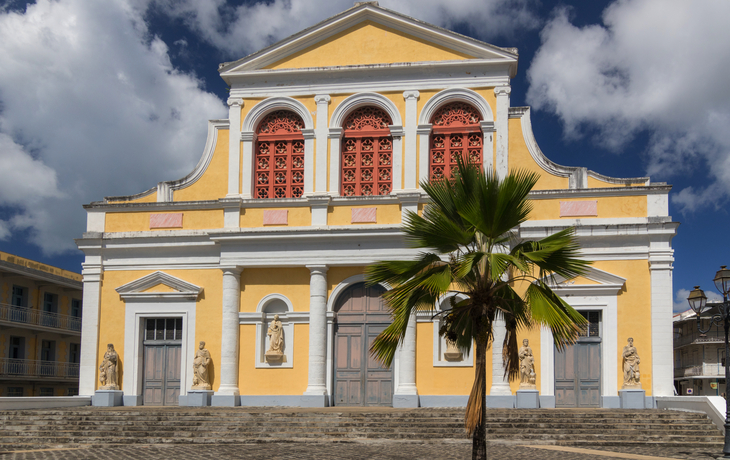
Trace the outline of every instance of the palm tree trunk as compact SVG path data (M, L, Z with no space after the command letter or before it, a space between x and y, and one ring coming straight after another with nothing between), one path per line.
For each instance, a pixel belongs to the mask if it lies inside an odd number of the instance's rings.
M476 356L475 379L467 407L466 416L466 424L467 430L472 436L473 443L472 456L472 460L487 460L486 431L485 419L486 411L486 343L476 342Z

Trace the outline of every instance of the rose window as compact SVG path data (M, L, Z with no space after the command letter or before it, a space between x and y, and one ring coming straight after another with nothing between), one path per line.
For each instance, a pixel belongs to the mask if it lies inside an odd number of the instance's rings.
M481 115L475 108L468 104L460 102L455 102L444 106L437 111L432 119L433 130L431 136L430 149L429 176L431 180L445 178L453 178L456 171L458 155L471 164L483 165L483 135L480 127Z
M286 110L279 110L268 114L261 122L258 127L255 157L256 176L255 192L254 196L258 198L297 198L303 195L304 168L304 142L301 130L305 127L302 119L294 113Z
M385 111L376 107L361 107L350 113L343 124L344 130L344 135L342 143L342 154L341 191L343 196L358 196L385 195L392 192L392 169L393 141L390 132L391 119Z

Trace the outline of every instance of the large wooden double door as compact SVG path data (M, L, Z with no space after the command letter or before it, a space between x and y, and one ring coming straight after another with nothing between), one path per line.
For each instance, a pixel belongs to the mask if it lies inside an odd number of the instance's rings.
M143 388L143 404L157 406L178 405L181 386L181 372L182 318L150 318L145 321Z
M583 332L576 343L566 347L562 353L555 349L555 387L556 407L601 407L601 355L600 312L581 312L589 321L589 325Z
M391 368L384 367L370 355L369 349L377 335L385 329L390 321L390 316L380 296L386 290L379 286L367 287L362 283L358 283L345 290L339 297L335 307L337 314L334 345L334 358L335 364L334 374L335 406L392 406L393 373Z

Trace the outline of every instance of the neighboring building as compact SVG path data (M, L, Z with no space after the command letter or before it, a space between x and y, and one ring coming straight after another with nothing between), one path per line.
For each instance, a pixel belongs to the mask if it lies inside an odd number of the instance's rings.
M81 333L82 297L82 275L9 254L0 251L0 396L65 396L78 394Z
M725 361L724 328L715 324L704 334L699 331L697 324L697 315L691 310L674 315L674 376L676 392L680 395L708 396L723 395L726 390L724 365ZM718 306L714 306L700 318L702 330L709 329L712 315L719 314ZM713 304L709 301L708 306Z
M542 153L532 133L529 107L510 107L510 81L517 71L517 50L490 45L368 3L361 4L239 61L222 64L218 71L230 86L229 119L208 121L209 136L200 162L190 174L133 196L107 198L87 205L87 231L77 243L87 256L83 265L85 314L81 366L81 395L92 395L99 386L97 369L110 342L119 354L124 404L176 404L192 385L192 362L199 340L210 350L214 405L465 405L474 377L473 356L453 357L438 334L439 323L428 311L414 318L392 369L383 369L367 355L368 345L391 319L378 298L388 286L363 287L363 272L368 263L414 257L399 228L407 211L421 212L428 201L418 181L449 175L456 155L462 155L503 177L512 168L539 172L530 220L518 230L520 238L540 238L575 224L585 257L594 262L585 277L561 282L556 291L589 319L592 325L578 344L556 354L550 332L538 329L521 332L533 349L543 406L617 407L623 378L622 350L631 336L641 358L641 381L647 396L673 395L672 336L672 240L678 226L668 214L668 185L643 178L615 179L582 168L557 166ZM497 342L489 355L490 396L511 396L518 386L503 379L501 348ZM283 360L267 360L268 328L277 313L283 326ZM496 327L497 340L505 327Z

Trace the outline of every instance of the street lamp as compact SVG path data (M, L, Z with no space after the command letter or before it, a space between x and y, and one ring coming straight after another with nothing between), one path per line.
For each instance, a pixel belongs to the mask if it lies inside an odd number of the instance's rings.
M730 347L728 339L728 335L730 330L730 302L728 302L728 296L730 293L730 270L725 266L721 266L713 281L716 287L723 295L723 302L718 306L719 314L712 315L709 327L705 330L702 329L701 320L701 315L710 308L707 305L707 298L702 290L697 286L691 291L688 300L690 306L697 316L697 326L700 333L705 334L712 328L713 324L718 325L723 325L725 333L725 368L726 402L725 437L723 450L724 458L730 459L730 398L728 398L728 389L730 389L730 361L728 358L730 355Z

